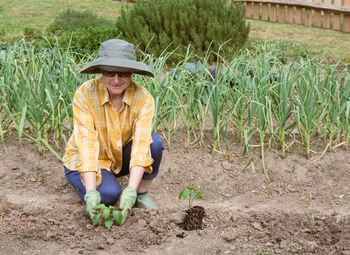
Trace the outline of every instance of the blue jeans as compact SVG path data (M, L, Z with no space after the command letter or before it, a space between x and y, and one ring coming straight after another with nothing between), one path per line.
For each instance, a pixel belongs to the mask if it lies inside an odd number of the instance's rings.
M108 206L116 203L121 193L121 188L119 183L116 178L122 176L129 175L129 166L132 143L130 140L123 148L123 156L122 160L123 164L121 170L117 175L105 169L101 169L102 178L100 186L96 189L98 190L101 196L101 203L102 203ZM157 134L153 133L152 134L153 143L150 145L151 151L151 155L154 161L152 165L153 170L152 173L144 173L142 180L143 179L153 179L158 175L160 163L162 158L163 144L160 138ZM68 169L64 166L65 175L68 182L74 187L78 190L78 194L83 202L86 191L80 177L80 172L76 171L72 171Z

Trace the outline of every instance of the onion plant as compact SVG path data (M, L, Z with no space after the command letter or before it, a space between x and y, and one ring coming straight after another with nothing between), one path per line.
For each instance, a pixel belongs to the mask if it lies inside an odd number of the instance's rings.
M272 146L281 148L282 157L287 156L288 150L296 141L303 145L307 157L311 157L313 151L324 152L343 145L348 149L350 129L350 86L349 71L340 65L327 62L324 58L316 59L304 58L296 59L286 64L279 59L280 53L276 48L266 45L263 49L253 52L246 50L228 59L224 59L219 52L208 52L206 57L200 58L192 54L189 47L186 55L180 63L169 64L167 60L174 52L165 52L159 59L142 52L141 56L155 74L154 79L135 75L133 79L148 89L155 99L154 131L163 133L170 149L174 135L182 129L184 133L184 144L188 146L198 140L204 142L209 132L213 151L222 150L220 144L225 143L228 151L230 141L234 140L243 145L242 153L246 153L250 148L259 147L265 176L268 178L264 157L265 151ZM97 56L93 55L77 58L75 53L68 49L61 49L58 42L49 49L38 49L22 43L11 46L0 52L0 140L4 142L6 133L12 132L16 134L20 145L25 137L36 143L40 151L46 148L61 160L63 147L72 131L72 101L74 93L78 86L93 76L79 74L78 68ZM206 61L211 53L216 55L216 72L212 73L208 68L210 64ZM201 63L199 70L190 71L186 68L194 59Z

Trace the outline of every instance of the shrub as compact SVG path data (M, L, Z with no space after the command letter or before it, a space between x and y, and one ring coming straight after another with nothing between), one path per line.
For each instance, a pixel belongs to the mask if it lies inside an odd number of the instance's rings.
M122 33L122 37L126 40L138 45L139 49L148 53L153 54L157 57L161 55L164 50L171 51L184 55L189 44L193 53L203 57L209 48L216 53L220 50L220 55L226 57L230 56L243 46L248 37L250 27L246 23L244 6L239 4L235 5L231 4L229 5L226 0L149 0L146 2L140 0L129 7L122 8L121 13L116 22L117 27ZM168 61L176 61L184 58L173 53ZM212 61L216 57L212 54Z
M96 53L99 49L100 43L109 39L118 38L120 33L114 28L105 28L89 27L86 29L81 29L71 32L67 32L62 34L59 39L59 43L60 47L65 48L70 48L74 52L84 56L88 54ZM56 41L55 37L51 37L49 40L52 45Z
M90 27L97 27L106 29L107 28L113 28L114 26L113 22L99 16L92 12L87 10L81 12L77 10L71 9L65 10L67 11L62 12L57 16L52 24L48 27L47 32L52 33L69 32L78 30L82 29L86 29Z

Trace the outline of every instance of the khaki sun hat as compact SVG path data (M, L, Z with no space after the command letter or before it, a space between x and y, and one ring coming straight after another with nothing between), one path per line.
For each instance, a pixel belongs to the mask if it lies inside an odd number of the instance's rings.
M117 39L111 39L101 43L99 50L99 57L95 60L87 64L81 69L80 73L88 74L92 74L99 73L103 70L107 71L126 72L132 72L137 74L149 76L153 77L154 75L151 71L148 65L141 62L136 61L134 45L130 43L123 40Z

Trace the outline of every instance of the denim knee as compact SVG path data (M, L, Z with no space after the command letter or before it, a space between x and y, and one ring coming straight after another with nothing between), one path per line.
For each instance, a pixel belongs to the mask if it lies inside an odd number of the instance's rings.
M163 147L163 143L159 136L157 134L153 133L152 134L152 139L153 141L151 145L150 146L151 152L151 156L154 161L152 165L152 169L153 169L152 173L144 173L143 178L144 179L151 179L155 178L158 174L161 161L162 157Z
M161 139L157 134L153 133L152 134L152 139L153 141L151 145L150 144L152 158L155 160L159 160L160 161L162 157L162 153L164 148L163 147L163 143Z
M116 189L113 187L109 187L109 189L107 190L102 190L96 189L100 192L101 198L101 203L105 204L106 206L115 205L121 193L121 191Z
M119 183L115 177L114 174L104 169L101 169L102 179L101 185L97 188L97 191L99 191L101 196L101 203L105 204L106 205L115 205L121 193L121 188Z

